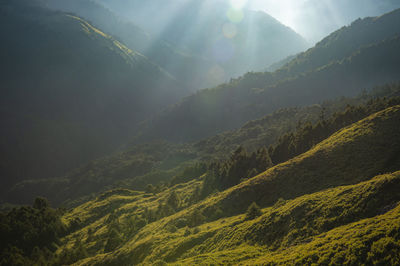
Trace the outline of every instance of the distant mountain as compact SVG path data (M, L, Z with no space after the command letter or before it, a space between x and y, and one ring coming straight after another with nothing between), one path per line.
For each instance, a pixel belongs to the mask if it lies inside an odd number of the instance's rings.
M350 56L361 47L364 47L371 44L375 44L395 37L400 35L399 24L400 26L400 8L384 15L377 17L369 17L362 19L358 19L346 27L344 27L334 32L319 42L311 49L298 55L295 59L286 64L281 70L286 75L292 76L301 73L308 72L328 64L333 61L341 60Z
M349 96L359 93L362 88L370 88L380 84L399 80L400 66L400 38L400 9L378 17L359 20L348 27L344 27L323 40L314 47L301 54L277 71L272 73L249 73L240 78L212 89L204 90L184 99L144 125L144 134L137 140L160 138L159 132L163 132L163 138L175 141L193 140L213 135L219 132L235 128L249 120L257 118L281 108L296 105L310 104L334 97Z
M213 66L211 61L191 53L182 51L177 47L165 40L157 38L146 32L127 19L118 15L101 4L93 0L71 0L67 1L59 0L43 0L48 8L56 10L73 13L85 19L106 33L118 39L131 49L139 52L166 70L173 76L184 84L188 94L197 89L209 86L214 86L223 81L208 80L206 75Z
M213 66L207 70L207 79L214 79L220 83L249 71L259 71L271 64L288 56L302 51L308 47L306 41L299 35L264 12L258 12L245 9L241 10L232 9L228 1L198 1L194 0L172 1L149 0L144 2L135 0L119 1L97 0L99 2L155 36L160 40L164 40L181 50L208 60L212 62ZM158 18L154 20L149 19L147 14L153 14Z
M31 178L56 176L89 160L102 155L113 150L125 141L134 131L135 124L169 104L174 102L185 92L180 84L163 70L142 55L129 49L125 45L78 17L64 13L51 11L44 8L37 1L19 0L11 1L1 0L0 5L0 32L4 37L0 43L0 70L2 74L0 96L0 120L2 127L0 134L0 165L1 187L27 177Z

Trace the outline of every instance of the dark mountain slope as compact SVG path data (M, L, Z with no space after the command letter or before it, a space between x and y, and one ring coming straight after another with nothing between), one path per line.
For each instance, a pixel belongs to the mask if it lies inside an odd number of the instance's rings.
M207 72L213 65L211 61L181 50L164 40L156 38L143 30L128 20L119 16L109 9L105 8L103 5L92 0L71 0L67 1L59 0L45 0L46 6L52 9L67 12L71 12L85 19L103 31L119 39L131 49L139 52L144 55L152 61L159 65L184 84L188 94L195 89L218 85L213 81L207 80Z
M145 130L142 137L148 139L161 137L157 132L163 132L163 138L174 141L193 140L213 135L222 131L235 128L248 121L262 116L283 107L305 105L336 97L354 95L361 92L361 88L369 88L382 83L395 81L399 80L400 66L400 37L395 37L384 41L361 48L345 59L332 62L324 66L294 77L281 80L276 77L276 73L250 73L227 84L223 84L216 88L207 90L203 90L183 100L144 125ZM275 80L271 86L271 80Z
M62 13L50 11L31 1L0 1L0 33L5 36L0 43L0 71L2 75L0 96L0 120L2 125L0 149L1 163L0 173L2 185L9 184L23 178L47 177L61 174L65 171L112 150L122 143L131 134L136 123L165 106L175 101L181 95L182 91L178 83L162 70L140 54L133 51L80 18Z
M372 114L400 103L399 92L400 87L387 85L376 89L372 92L355 98L343 98L316 105L300 108L289 108L280 110L261 119L248 122L240 129L223 133L195 143L177 144L162 142L156 142L126 147L124 151L96 160L70 172L61 178L56 178L36 180L25 180L18 183L5 193L1 199L14 203L29 203L38 195L47 197L54 205L66 204L75 206L80 200L87 199L86 196L113 188L122 187L137 190L148 190L147 185L152 184L158 189L162 189L163 183L172 185L194 179L206 172L208 163L224 161L231 158L240 145L250 153L269 147L269 152L273 163L280 163L306 151L338 130ZM223 182L223 177L219 176L214 179L207 179L206 188L202 190L204 195L218 188ZM241 165L243 171L251 171L250 165ZM237 184L233 177L229 183ZM258 172L265 171L265 167Z
M311 49L298 55L295 59L291 61L278 71L282 75L288 75L292 76L296 74L311 71L319 67L321 67L333 61L341 60L350 56L361 47L370 44L378 43L384 40L394 38L392 37L400 35L400 9L398 9L379 17L372 17L356 20L350 25L342 28L334 32L318 43Z

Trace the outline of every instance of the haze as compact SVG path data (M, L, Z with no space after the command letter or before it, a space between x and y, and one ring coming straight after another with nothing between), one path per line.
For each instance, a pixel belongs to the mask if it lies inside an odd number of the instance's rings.
M302 0L251 0L248 4L251 9L262 10L274 17L284 24L292 28L313 44L319 41L325 36L341 27L351 23L354 19L372 16L376 16L400 7L400 1L392 0Z

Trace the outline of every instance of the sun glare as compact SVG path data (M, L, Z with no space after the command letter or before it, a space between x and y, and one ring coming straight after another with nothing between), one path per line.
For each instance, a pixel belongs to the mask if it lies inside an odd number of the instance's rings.
M232 8L237 9L241 9L247 4L248 0L230 0L230 5L231 3Z

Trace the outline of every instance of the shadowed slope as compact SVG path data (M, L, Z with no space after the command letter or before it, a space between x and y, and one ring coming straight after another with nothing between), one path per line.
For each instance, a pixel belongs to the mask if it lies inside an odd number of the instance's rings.
M0 105L0 121L2 125L0 148L1 163L0 174L3 182L14 182L22 178L33 178L60 175L70 169L113 150L126 140L132 134L136 123L165 106L175 101L181 94L181 89L176 81L142 55L129 49L121 43L80 18L63 13L50 11L31 1L2 1L0 3L0 32L5 37L0 43L0 70L2 74Z

